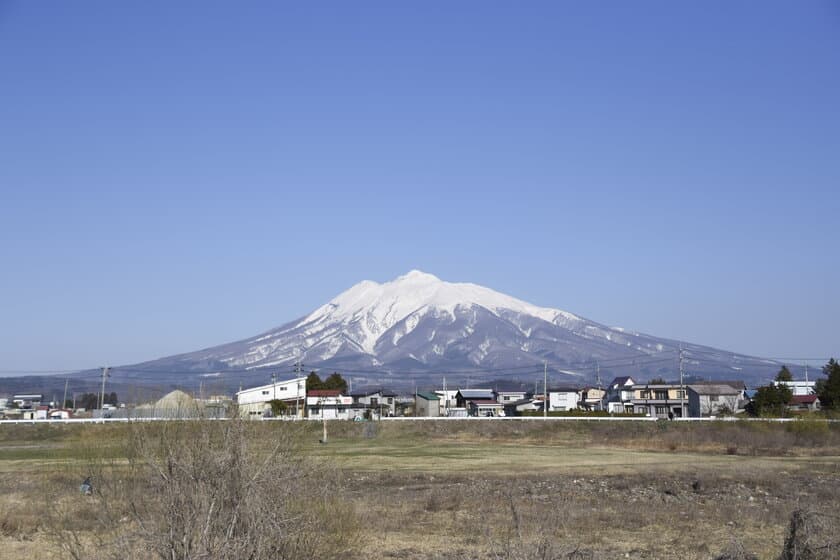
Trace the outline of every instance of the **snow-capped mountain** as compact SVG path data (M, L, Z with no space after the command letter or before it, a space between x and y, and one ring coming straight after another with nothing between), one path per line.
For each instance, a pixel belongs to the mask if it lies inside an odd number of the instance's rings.
M237 380L252 373L263 378L269 370L290 373L293 363L302 362L307 367L341 371L363 381L410 384L447 374L452 378L491 379L517 377L532 380L545 362L556 380L583 382L618 375L674 378L678 373L681 346L685 374L710 378L770 378L778 368L778 363L605 326L568 312L534 305L475 284L445 282L430 274L415 270L386 283L362 281L307 316L252 338L204 350L122 368L128 377L132 371L144 373L221 375Z

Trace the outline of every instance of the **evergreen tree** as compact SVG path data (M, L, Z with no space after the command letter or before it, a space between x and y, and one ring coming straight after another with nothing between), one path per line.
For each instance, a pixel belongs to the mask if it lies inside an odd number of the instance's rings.
M341 394L346 394L347 390L347 383L342 377L339 373L335 372L324 381L323 386L326 389L338 389L343 393Z
M793 377L791 373L787 367L783 365L781 369L777 374L775 380L781 382L788 382L793 381Z
M777 385L771 384L758 388L751 404L750 411L754 416L771 416L780 417L784 415L793 395L791 389L785 385Z
M840 410L840 363L832 357L827 364L823 367L823 373L827 379L821 379L817 382L816 389L822 408L832 410Z
M308 376L306 380L306 391L313 390L324 389L324 383L321 379L316 372L312 371Z

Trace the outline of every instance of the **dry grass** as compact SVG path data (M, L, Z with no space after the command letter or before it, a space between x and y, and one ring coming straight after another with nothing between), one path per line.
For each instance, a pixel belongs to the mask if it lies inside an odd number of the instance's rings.
M285 519L304 514L320 523L319 545L344 557L469 559L570 558L646 558L721 559L779 558L794 510L825 511L840 503L840 443L836 427L823 424L772 425L753 423L682 424L678 423L468 422L330 423L330 444L319 445L320 427L306 423L259 422L247 424L241 438L254 458L270 457L278 441L289 441L288 465L305 465L314 483L296 490L306 501L284 500L274 493L271 501L282 502ZM167 520L176 497L151 507L139 518L126 509L141 491L154 487L144 469L129 469L133 454L148 459L173 455L171 441L185 441L165 431L175 426L146 425L158 438L155 449L143 451L127 426L36 427L18 425L0 437L0 550L10 554L33 544L59 558L71 555L68 540L81 551L99 550L105 541L149 548L148 541L115 540L118 535L137 535L138 519ZM110 482L109 495L130 498L106 505L115 515L104 516L102 503L78 496L78 483L90 472ZM206 465L199 454L186 464ZM194 438L200 450L215 446Z

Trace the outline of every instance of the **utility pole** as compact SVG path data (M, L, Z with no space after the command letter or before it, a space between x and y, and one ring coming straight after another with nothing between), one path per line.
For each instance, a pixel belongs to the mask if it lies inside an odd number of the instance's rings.
M548 404L547 377L547 361L544 361L544 407L543 405L544 412L544 416L543 414L544 419L547 419Z
M272 373L271 377L272 383L272 392L273 390L272 400L276 400L276 373Z
M65 381L64 395L61 404L60 408L64 409L66 406L67 394L69 378L66 378Z
M448 416L449 401L445 375L443 378L443 386L444 408L444 416Z
M680 384L681 417L686 417L685 404L684 370L683 359L683 350L680 342L679 349L679 362Z
M295 415L296 419L300 419L300 401L301 383L299 380L304 366L305 365L297 361L294 365L294 372L297 380L296 403L296 408Z
M596 361L596 381L599 392L599 401L598 406L595 410L601 410L603 401L603 395L601 395L602 390L602 383L600 373L600 365L599 361Z
M104 406L105 386L106 380L109 375L109 367L102 367L102 381L100 399L100 410L102 410Z
M808 363L806 360L805 365L805 378L806 384L808 381Z

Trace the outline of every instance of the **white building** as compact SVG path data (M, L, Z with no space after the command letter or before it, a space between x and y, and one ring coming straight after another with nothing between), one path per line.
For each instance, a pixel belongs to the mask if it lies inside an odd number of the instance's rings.
M549 411L567 411L577 409L579 405L579 389L575 387L558 387L549 389Z
M784 385L791 389L793 396L802 396L815 394L815 389L816 381L773 381L774 385Z
M503 405L524 399L528 396L526 391L497 391L497 402Z
M438 416L448 416L447 412L451 409L457 408L457 401L456 396L459 390L437 390L433 392L439 397L440 412Z
M286 405L286 415L302 417L306 398L306 377L301 377L266 385L241 390L235 394L241 415L255 417L270 416L271 407L269 403L273 400L280 400Z
M633 402L634 395L633 386L636 382L629 376L621 376L615 378L607 388L606 393L603 400L609 413L618 413L633 412Z
M308 418L328 419L353 419L357 413L352 397L342 395L340 390L325 389L309 390L306 399L306 413Z

